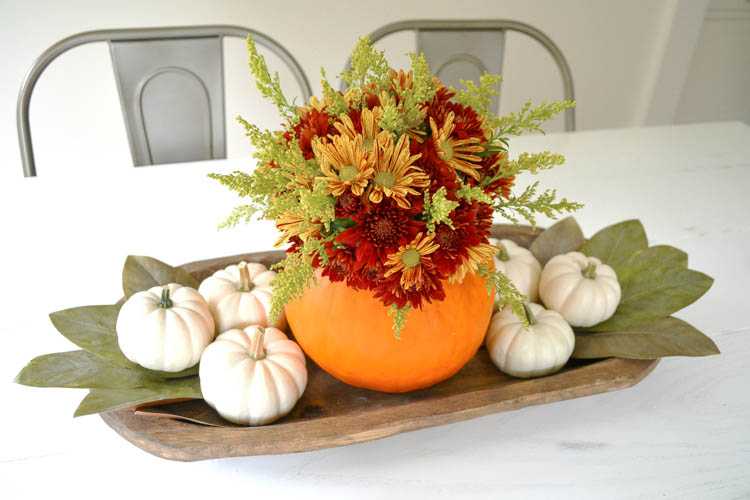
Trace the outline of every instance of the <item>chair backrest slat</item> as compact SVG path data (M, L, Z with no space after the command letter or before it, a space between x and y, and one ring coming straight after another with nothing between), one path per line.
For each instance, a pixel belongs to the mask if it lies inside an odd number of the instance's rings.
M225 144L223 60L222 40L218 37L110 42L110 51L134 165L139 166L225 158Z

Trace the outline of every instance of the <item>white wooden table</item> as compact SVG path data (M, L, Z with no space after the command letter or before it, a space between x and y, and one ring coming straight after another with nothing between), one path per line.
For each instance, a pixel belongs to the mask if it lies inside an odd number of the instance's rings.
M189 464L173 463L150 456L121 439L96 416L73 420L71 415L84 391L24 388L9 382L33 355L72 348L45 319L48 312L78 305L109 302L119 298L120 267L127 254L146 254L173 263L268 248L275 237L271 224L263 223L217 233L216 224L238 200L204 176L209 172L251 167L250 159L109 172L105 164L95 177L66 177L64 165L35 179L19 179L0 185L0 254L3 263L0 297L0 398L3 407L0 433L0 495L4 498L70 497L87 498L187 498L204 494L221 499L269 494L273 498L461 498L480 497L567 498L750 498L750 301L745 287L750 277L750 127L736 122L688 126L587 132L518 138L512 142L513 151L552 149L566 154L569 164L540 177L543 183L587 205L576 216L587 234L625 218L641 218L653 243L669 243L688 251L692 267L716 277L715 285L701 301L679 314L715 339L724 354L709 358L664 360L650 376L633 389L501 414L347 447L293 455L220 460Z

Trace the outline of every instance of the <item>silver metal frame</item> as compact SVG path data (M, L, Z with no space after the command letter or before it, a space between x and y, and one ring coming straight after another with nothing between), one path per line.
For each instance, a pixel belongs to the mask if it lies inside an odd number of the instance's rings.
M388 24L372 32L369 37L373 43L391 34L404 31L427 31L431 30L450 31L512 31L524 34L539 42L550 54L555 62L561 74L565 99L574 100L575 96L572 73L567 61L559 48L545 33L534 27L524 23L512 20L499 19L497 20L406 20ZM575 108L565 110L565 131L574 131L576 127ZM347 60L345 70L350 67L351 61ZM340 90L344 90L344 85L342 81Z
M30 69L20 88L17 104L17 126L24 177L35 177L36 173L29 118L29 110L32 93L39 77L53 60L74 47L90 43L141 40L155 40L176 39L188 37L235 37L244 38L251 35L255 41L275 54L289 67L302 91L305 101L309 100L312 94L308 79L296 59L279 43L263 33L244 27L228 25L212 25L208 26L190 26L159 28L145 28L102 30L83 32L66 38L56 43L43 52Z

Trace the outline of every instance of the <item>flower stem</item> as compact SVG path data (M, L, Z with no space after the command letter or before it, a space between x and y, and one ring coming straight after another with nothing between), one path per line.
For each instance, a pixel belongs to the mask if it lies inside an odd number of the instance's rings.
M249 273L246 262L243 261L238 264L240 279L240 291L245 292L251 291L254 287L250 279Z
M524 302L523 306L527 320L529 326L534 326L537 322L536 318L531 309L528 303Z
M166 309L173 307L173 302L170 297L170 291L168 285L162 288L160 301L159 303L159 307Z
M252 344L252 348L251 355L252 359L256 361L264 359L266 356L266 352L264 348L264 342L265 328L259 327L256 331L258 332L253 336Z
M582 272L582 274L585 278L590 279L595 279L596 277L596 270L597 266L593 262L589 262L585 269Z

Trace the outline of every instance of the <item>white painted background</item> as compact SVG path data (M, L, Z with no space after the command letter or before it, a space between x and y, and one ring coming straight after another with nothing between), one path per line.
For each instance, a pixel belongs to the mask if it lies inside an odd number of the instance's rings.
M578 124L580 129L610 128L672 123L699 37L708 0L565 0L494 0L345 1L173 0L131 0L127 2L104 0L0 0L0 160L0 179L21 175L15 127L16 94L26 71L42 50L65 36L90 29L222 23L243 25L265 32L280 41L298 58L317 92L319 68L322 64L332 76L339 72L356 37L388 23L409 18L508 18L526 22L543 30L563 49L573 70L578 100ZM82 175L95 169L129 169L131 162L107 48L102 44L78 48L60 57L41 78L32 101L32 125L39 174L61 176ZM528 38L511 34L508 42L502 110L515 110L527 97L536 100L561 98L561 84L555 68L547 53ZM238 112L268 127L277 123L273 110L259 99L247 76L242 41L230 40L226 51L228 150L230 158L247 154L247 145L232 117ZM397 64L405 60L404 53L414 49L413 36L400 35L382 43ZM711 109L698 112L699 121L722 118ZM697 121L691 109L682 121ZM700 95L713 93L711 89L694 90ZM549 128L561 130L560 119ZM744 92L736 92L740 99L747 98Z

